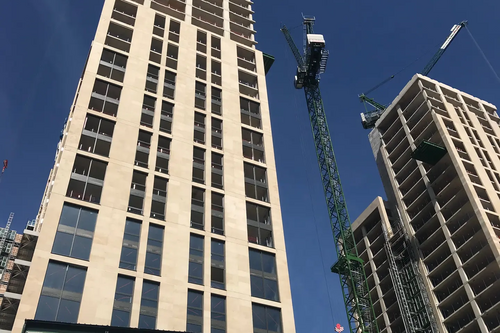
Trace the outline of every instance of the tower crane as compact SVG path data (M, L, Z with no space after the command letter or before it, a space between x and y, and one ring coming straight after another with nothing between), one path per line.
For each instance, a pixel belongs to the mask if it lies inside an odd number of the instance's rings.
M315 17L303 17L304 39L304 52L302 56L285 25L281 29L297 63L297 70L294 83L296 89L304 89L320 171L327 206L336 249L337 261L330 269L339 275L349 326L351 333L379 333L374 310L370 297L363 261L358 255L341 184L338 167L335 157L319 86L321 74L325 72L329 52L325 48L325 41L323 35L314 34L313 28Z
M361 117L363 128L368 129L374 127L376 122L382 115L387 107L375 101L367 96L366 95L378 88L392 79L396 76L394 75L380 83L368 91L360 95L359 94L360 101L365 103L375 108L375 110L363 113L361 113ZM436 64L442 56L450 44L464 26L465 28L467 24L467 21L463 21L458 24L454 25L451 30L451 33L429 62L421 72L422 75L427 76L432 69Z

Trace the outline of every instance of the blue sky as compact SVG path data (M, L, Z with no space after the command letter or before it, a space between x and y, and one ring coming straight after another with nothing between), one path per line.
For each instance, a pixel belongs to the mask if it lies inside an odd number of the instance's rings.
M434 0L406 1L254 0L258 48L275 56L276 61L267 78L276 157L297 331L301 333L330 332L337 321L347 328L345 313L338 277L328 272L335 259L335 251L324 200L303 92L293 89L295 62L279 29L282 22L292 28L301 24L301 13L316 16L315 32L324 34L330 54L327 71L322 78L321 87L351 220L355 219L377 195L385 196L367 138L368 132L361 128L359 114L365 109L356 96L407 66L424 53L421 59L371 95L377 100L388 105L414 73L420 71L447 36L452 25L465 19L469 20L469 28L495 68L500 69L500 30L497 25L500 2L492 0ZM59 134L71 103L100 14L102 0L27 0L9 2L0 13L0 113L0 160L9 159L9 166L0 184L0 225L4 224L12 210L16 213L14 228L22 230L26 222L36 216L49 171L52 165ZM466 31L462 31L430 74L431 77L497 105L500 104L499 83L483 59ZM301 28L291 29L297 44L302 43Z

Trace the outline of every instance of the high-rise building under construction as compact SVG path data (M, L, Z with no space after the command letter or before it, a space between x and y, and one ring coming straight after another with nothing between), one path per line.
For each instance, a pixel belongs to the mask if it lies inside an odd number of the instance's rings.
M486 333L500 331L500 120L493 105L422 75L415 75L384 113L369 136L388 200L376 199L352 225L359 254L364 261L371 295L380 331L389 333L440 332Z
M295 329L280 207L265 76L274 59L255 48L251 0L105 0L99 24L63 131L36 224L39 236L12 332L20 332L25 319L33 319L196 332L277 332L294 333Z

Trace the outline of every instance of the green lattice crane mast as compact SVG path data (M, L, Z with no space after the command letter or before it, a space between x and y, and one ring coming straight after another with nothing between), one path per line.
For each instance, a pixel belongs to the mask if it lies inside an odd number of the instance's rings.
M325 196L336 249L337 261L331 268L332 272L339 274L350 329L350 333L379 333L372 304L370 298L368 285L363 265L363 260L359 258L341 184L340 178L319 86L320 74L324 73L329 52L325 49L325 42L322 35L314 34L313 30L314 18L304 18L304 55L301 55L285 25L281 29L295 57L298 66L294 84L297 89L304 89L320 171Z

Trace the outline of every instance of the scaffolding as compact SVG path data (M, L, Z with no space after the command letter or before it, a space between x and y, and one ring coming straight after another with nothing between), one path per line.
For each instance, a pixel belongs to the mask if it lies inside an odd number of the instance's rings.
M384 226L383 229L385 241L384 245L389 261L389 270L400 309L406 333L437 333L439 332L425 285L418 267L419 256L416 245L412 241L399 218L395 223L391 223L393 234L389 236Z

